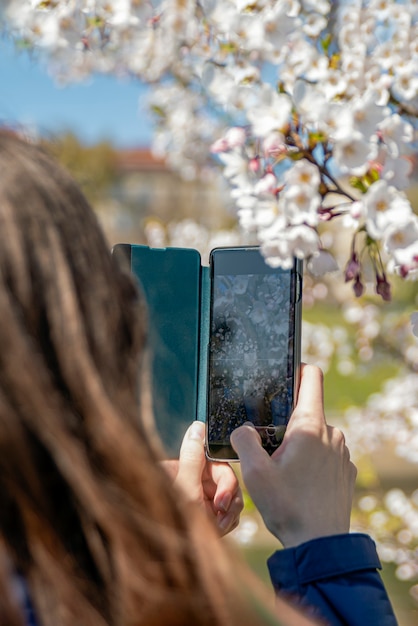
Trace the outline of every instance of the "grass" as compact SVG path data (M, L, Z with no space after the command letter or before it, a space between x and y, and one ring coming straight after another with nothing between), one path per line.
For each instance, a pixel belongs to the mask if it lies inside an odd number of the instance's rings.
M335 359L331 362L331 366L325 375L325 406L327 411L332 413L344 411L352 405L363 406L371 393L379 391L384 381L398 374L401 364L393 359L393 355L382 353L376 353L373 363L362 363L359 359L354 357L356 367L354 373L348 376L340 374L337 369ZM345 321L340 311L336 305L325 304L316 304L314 308L304 312L303 319L311 323L319 323L329 327L339 326L345 328L352 339L354 355L356 351L354 345L355 340L353 327Z
M387 362L382 362L375 366L371 371L359 365L355 374L348 376L343 376L338 373L334 367L327 372L325 382L325 405L328 412L336 412L345 411L348 407L353 405L360 406L364 405L372 390L378 391L385 380L396 375L399 368L392 362L388 360Z

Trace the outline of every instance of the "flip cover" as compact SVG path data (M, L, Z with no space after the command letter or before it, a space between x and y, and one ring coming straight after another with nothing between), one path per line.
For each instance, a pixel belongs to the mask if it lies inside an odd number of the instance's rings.
M209 268L201 265L200 253L196 250L187 248L152 248L141 245L117 244L112 251L116 255L124 255L129 261L131 270L141 283L148 306L148 339L150 348L152 375L152 392L154 416L159 434L169 454L177 456L184 433L191 422L197 419L205 421L206 408L207 350L209 338Z

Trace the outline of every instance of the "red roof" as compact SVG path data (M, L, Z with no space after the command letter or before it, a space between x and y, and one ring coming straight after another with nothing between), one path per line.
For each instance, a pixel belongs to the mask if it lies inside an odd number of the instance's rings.
M126 149L118 150L117 157L117 161L119 170L125 172L132 172L136 171L141 172L164 171L169 171L164 159L155 157L149 148L133 148L131 149Z

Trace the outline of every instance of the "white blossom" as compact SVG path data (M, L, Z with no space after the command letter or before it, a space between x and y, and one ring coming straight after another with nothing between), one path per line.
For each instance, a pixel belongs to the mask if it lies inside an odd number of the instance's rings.
M284 94L277 94L270 86L265 85L261 94L259 104L252 108L247 113L248 119L252 125L253 133L258 137L267 137L273 131L281 131L288 122L289 115L291 110L291 102L288 96Z
M225 165L224 175L231 180L231 182L239 187L245 186L248 180L248 165L247 161L240 150L230 150L232 151L220 153L219 158Z
M397 75L392 84L392 92L395 97L396 98L401 101L409 101L416 97L418 90L418 83L417 62L411 61L408 64L407 68L397 72Z
M398 157L401 152L400 146L410 143L413 139L414 133L412 125L407 121L403 120L400 115L394 113L393 115L386 117L379 126L379 131L383 140L387 146L390 155L395 158Z
M333 154L336 163L342 173L364 174L370 160L374 159L377 154L377 147L375 143L369 143L359 131L355 131L349 136L345 136L336 140Z
M287 185L294 185L309 186L313 189L317 189L320 183L320 178L317 167L305 160L301 160L296 162L286 173L284 178Z
M412 160L402 155L396 158L382 151L380 155L382 168L381 169L381 178L387 181L391 185L400 190L404 190L408 188L410 183L410 176L412 169ZM377 160L379 162L379 156Z
M361 95L356 97L351 101L350 105L353 115L353 127L360 132L363 137L370 139L373 134L375 134L377 125L381 123L389 114L389 109L376 103L376 94L372 91L367 90Z
M393 257L396 263L401 266L410 267L418 267L418 217L410 214L409 218L402 220L401 218L388 229L385 234L385 248Z
M339 269L336 261L333 255L329 252L325 250L319 250L313 253L309 259L307 266L310 273L315 276L321 276L327 273L336 271Z
M314 230L304 225L290 227L277 232L274 238L268 238L264 243L263 238L263 231L260 235L262 240L261 249L267 263L273 267L281 267L284 269L288 269L293 266L294 257L301 258L308 257L319 250L320 244L318 236Z
M264 138L263 143L263 148L264 152L267 157L273 156L274 157L278 156L286 152L286 142L283 133L277 131L273 131Z
M210 161L209 150L216 154L212 164L221 164L235 200L239 219L266 241L266 228L285 220L284 229L298 225L327 230L330 219L339 214L352 233L365 225L372 239L381 241L387 228L396 226L395 207L401 221L411 210L399 191L407 189L411 169L407 158L415 141L413 123L418 117L418 12L412 0L397 2L381 0L346 0L336 5L325 0L258 0L202 0L135 2L128 0L55 0L51 2L4 0L2 7L3 25L11 36L34 49L60 83L80 80L96 72L135 77L152 85L148 101L157 118L153 149L186 179L207 174ZM318 175L311 180L311 196L303 184L290 181L290 173L308 160ZM397 251L394 233L385 246L388 268L396 267L405 250ZM385 208L374 199L383 181L389 190ZM408 277L415 277L415 267L409 266Z
M407 198L384 180L380 180L370 186L363 199L363 203L366 215L366 227L369 234L376 239L381 239L388 228L396 224L409 217L411 213L411 207Z
M293 225L302 224L307 224L311 226L316 226L318 222L318 215L317 210L321 203L321 195L308 184L288 184L279 196L279 205L287 219L288 223Z
M277 189L278 182L276 176L272 173L268 173L260 179L254 186L254 193L257 195L275 194Z

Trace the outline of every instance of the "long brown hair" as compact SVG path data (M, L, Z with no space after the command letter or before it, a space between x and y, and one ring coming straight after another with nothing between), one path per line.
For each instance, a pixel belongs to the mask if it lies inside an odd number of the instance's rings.
M132 277L113 261L93 211L71 178L44 150L5 132L0 132L0 538L5 555L0 555L0 585L5 590L7 573L1 565L6 558L27 582L41 626L229 626L271 622L270 609L264 605L264 594L249 593L247 574L242 575L201 510L183 502L159 464L159 450L149 436L146 417L137 403L140 366L146 337L146 309ZM0 603L0 622L12 624L14 601ZM261 617L259 600L270 617Z

